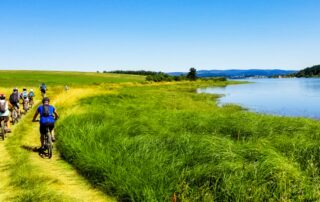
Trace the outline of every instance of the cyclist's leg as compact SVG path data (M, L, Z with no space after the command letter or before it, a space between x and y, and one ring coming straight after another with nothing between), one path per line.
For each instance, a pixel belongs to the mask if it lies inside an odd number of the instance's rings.
M21 116L20 111L20 103L18 102L17 104L16 102L14 106L17 108L18 117L20 117Z
M41 91L41 92L43 99L45 96L46 92L43 88Z
M6 116L4 120L5 122L6 128L6 132L9 132L10 134L11 130L10 125L9 116L7 116L7 118Z
M54 123L49 123L51 124L48 124L52 139L53 143L55 141L54 128Z
M46 126L44 125L40 125L40 136L41 148L44 148L44 137L46 133Z

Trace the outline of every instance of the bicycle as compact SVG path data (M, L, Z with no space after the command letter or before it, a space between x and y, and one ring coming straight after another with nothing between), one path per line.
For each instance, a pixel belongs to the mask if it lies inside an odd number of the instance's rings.
M53 144L52 139L52 132L51 134L49 126L46 126L46 133L44 134L45 135L41 134L41 138L43 135L44 140L43 138L43 146L44 148L39 149L39 154L40 156L44 155L48 157L50 160L52 157ZM39 120L35 120L32 122L39 122Z
M44 136L44 147L45 149L41 151L47 156L48 156L49 159L53 158L52 157L52 152L53 146L52 139L52 135L50 131L49 126L46 127L46 132ZM48 152L45 152L46 151Z
M42 98L45 98L46 96L46 91L45 90L41 90L41 94Z
M19 110L15 105L14 107L11 114L12 119L12 123L13 125L17 123L18 123L19 117L18 109Z
M24 113L26 114L29 109L29 103L27 99L24 99L23 101L23 105Z
M30 98L29 105L31 110L32 106L33 108L34 103L33 98Z
M5 118L7 117L0 117L1 125L1 137L4 142L6 135L6 127Z

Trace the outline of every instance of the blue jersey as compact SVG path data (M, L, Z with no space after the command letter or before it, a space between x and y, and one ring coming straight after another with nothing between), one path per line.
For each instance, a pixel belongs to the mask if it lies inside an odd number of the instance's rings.
M40 125L44 125L48 123L54 123L55 121L54 115L55 109L54 107L50 105L49 108L49 116L45 117L46 116L43 116L44 109L43 105L42 105L38 107L37 111L39 112L40 116Z

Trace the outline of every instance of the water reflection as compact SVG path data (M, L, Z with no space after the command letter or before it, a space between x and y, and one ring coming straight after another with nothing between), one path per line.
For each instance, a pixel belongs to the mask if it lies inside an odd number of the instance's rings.
M238 104L253 111L272 114L290 116L302 116L320 119L320 79L316 78L308 79L255 79L247 80L255 83L236 85L230 85L225 87L221 87L198 89L199 93L223 94L224 96L219 99L220 104L233 103Z

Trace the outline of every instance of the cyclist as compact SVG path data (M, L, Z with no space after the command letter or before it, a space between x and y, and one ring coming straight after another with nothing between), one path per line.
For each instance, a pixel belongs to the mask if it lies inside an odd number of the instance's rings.
M42 100L43 105L39 106L33 118L34 123L35 122L38 115L40 114L40 132L41 136L40 137L41 145L41 149L44 149L44 137L46 133L46 128L49 127L49 129L52 134L52 139L53 143L55 141L55 137L53 133L54 126L55 120L56 120L60 117L59 116L55 109L51 104L50 106L50 99L46 97Z
M18 110L17 109L18 113L19 118L20 117L19 102L19 95L18 90L19 89L15 88L14 87L13 92L10 96L9 100L11 105L12 105L12 110L14 110L14 108L17 108Z
M23 108L26 112L28 109L29 102L28 93L26 88L23 88L23 90L21 94L20 95L20 99L22 100Z
M31 109L33 105L33 100L35 96L33 89L30 89L30 92L28 94L29 102Z
M24 99L28 98L28 93L26 88L23 88L23 90L21 94L20 95L20 99L24 100Z
M30 101L33 100L33 99L35 96L33 89L30 89L30 93L29 91L28 96Z
M45 83L42 83L40 87L40 90L43 97L45 97L46 91L47 89Z
M0 93L0 117L4 117L4 119L6 126L6 132L11 132L9 118L10 113L9 112L8 102L5 100L6 98L5 94Z

